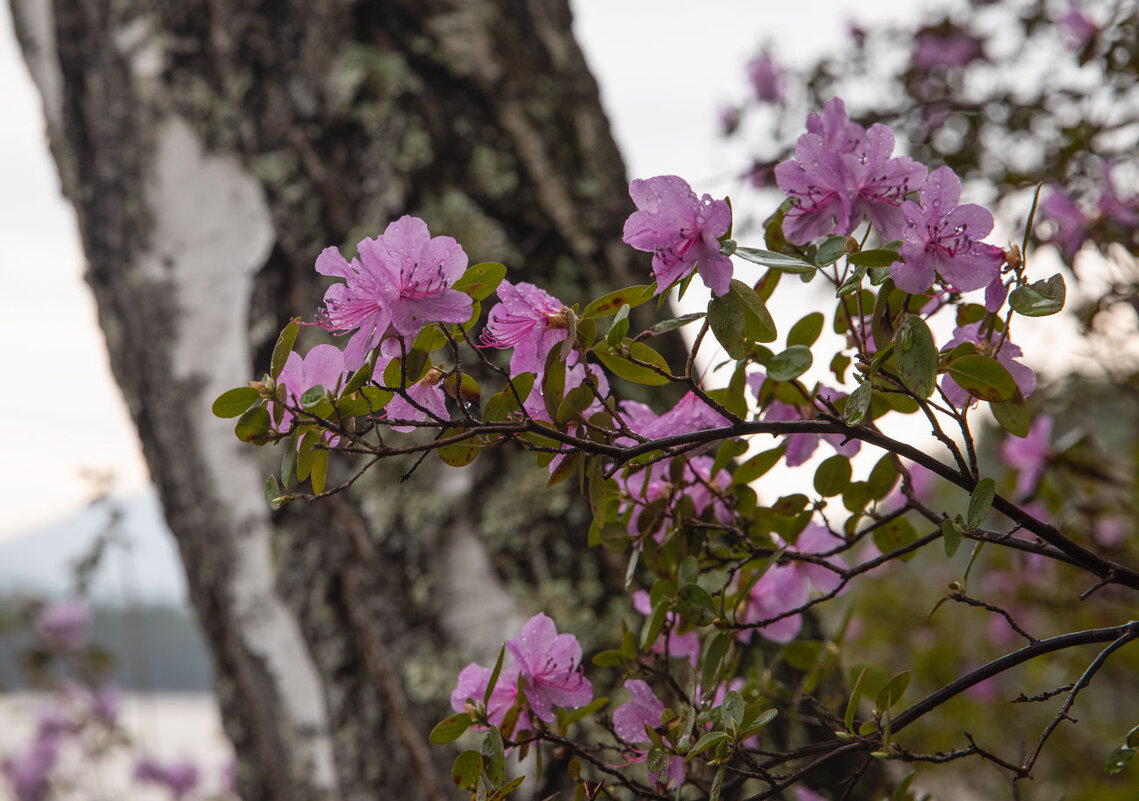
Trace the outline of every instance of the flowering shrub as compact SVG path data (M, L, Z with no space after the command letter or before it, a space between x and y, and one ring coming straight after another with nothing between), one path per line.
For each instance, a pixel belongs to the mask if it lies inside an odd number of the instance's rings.
M1103 662L1139 634L1133 621L1035 639L1026 635L1007 609L966 595L968 574L983 545L1075 568L1099 586L1139 589L1139 573L1088 547L1024 501L1042 479L1052 425L1029 411L1035 378L1010 338L1018 318L1054 315L1066 301L1062 276L1034 281L1019 248L984 242L994 226L990 211L961 201L961 183L952 169L893 155L894 134L887 126L854 124L837 97L809 119L792 157L773 170L787 200L767 223L763 249L733 240L731 204L696 192L677 175L632 181L629 192L638 209L624 223L624 242L651 255L651 282L595 298L562 300L529 283L506 281L507 267L493 262L469 266L459 244L407 216L361 244L352 263L330 248L319 256L317 270L336 279L316 317L330 333L348 338L342 360L315 345L303 359L295 353L296 320L281 333L267 376L217 398L215 413L236 419L236 436L252 444L282 443L282 471L265 482L270 506L341 492L355 477L328 487L328 456L345 452L379 458L417 458L431 451L453 468L471 464L487 448L514 446L532 451L552 484L577 475L594 512L587 542L624 556L631 604L643 617L639 630L612 632L613 648L592 655L593 666L612 670L633 700L613 705L588 676L579 642L540 611L503 647L493 668L471 663L458 676L449 716L430 735L436 745L481 735L481 749L461 751L453 768L454 783L477 798L504 798L524 781L506 771L506 756L556 746L583 796L662 798L671 791L766 799L812 777L821 766L853 757L933 763L980 755L1018 777L1029 776L1042 749ZM966 541L974 548L970 565L942 599L980 606L1029 642L903 704L912 673L866 663L848 687L841 681L843 640L858 622L827 612L848 588L940 542L951 560ZM1091 643L1106 645L1027 756L1014 764L969 739L943 754L911 751L902 732L964 691L981 692L987 680L1056 651ZM804 379L815 361L825 315L809 312L781 336L766 306L787 274L831 286L834 329L846 342L828 361L839 389ZM978 459L974 427L983 406L1004 430L1006 463L1018 475L1016 496L1003 496ZM630 309L687 289L696 274L711 292L706 309L632 331ZM763 499L760 478L777 466L800 468L816 456L821 440L828 443L805 492ZM618 397L619 380L655 387L679 384L685 395L665 412ZM885 432L892 419L914 414L933 430L935 445L927 451ZM685 365L670 363L648 340L686 326L695 331ZM767 728L778 715L813 721L810 745L792 747ZM698 365L714 341L727 356L724 387L706 385ZM933 475L957 490L958 501L939 506L927 488ZM765 271L754 284L741 280L743 262ZM843 782L856 783L863 772L852 767ZM762 435L777 437L776 446L761 450Z

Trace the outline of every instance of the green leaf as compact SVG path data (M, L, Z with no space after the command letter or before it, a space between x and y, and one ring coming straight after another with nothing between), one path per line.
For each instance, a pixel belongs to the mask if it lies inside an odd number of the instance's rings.
M760 453L747 460L734 471L732 481L733 485L747 485L769 471L782 457L785 451L782 445Z
M559 726L563 732L571 725L599 711L607 705L609 700L608 697L598 697L586 705L574 710L558 710L558 716Z
M709 693L718 685L719 672L723 661L731 646L733 635L729 632L720 632L711 642L702 657L703 661L701 672L701 686L706 688Z
M235 426L235 434L241 441L257 444L264 444L271 427L271 420L267 409L263 406L255 406L242 414Z
M901 699L910 682L911 676L911 671L904 671L892 677L878 694L876 701L877 708L882 711L886 711Z
M949 374L959 386L969 394L981 400L999 402L1011 400L1017 395L1018 390L1014 379L1005 367L995 359L981 354L972 354L953 359L948 365L947 370Z
M964 539L964 531L958 522L949 518L945 518L942 522L942 533L945 552L948 558L953 558Z
M428 354L446 345L448 340L438 324L432 324L424 327L415 338L412 345L413 349Z
M886 497L896 484L899 476L898 470L893 458L890 454L886 454L876 463L867 479L868 487L872 498L880 500Z
M493 785L501 785L505 780L505 760L504 745L501 734L496 726L488 728L482 744L481 751L483 755L487 776Z
M506 276L507 270L503 264L492 262L485 262L469 267L455 283L452 288L468 295L474 300L482 300L492 294Z
M811 312L795 323L787 334L787 346L799 345L809 347L815 343L820 335L825 322L825 316L819 312Z
M939 355L930 330L920 315L908 314L899 326L895 335L895 360L900 378L903 384L910 392L919 397L926 398L930 397L935 389Z
M1066 299L1066 286L1062 275L1058 273L1045 280L1041 280L1025 286L1018 287L1011 292L1008 299L1010 307L1019 314L1029 317L1040 317L1055 314L1063 309Z
M602 547L613 553L622 553L629 549L631 542L626 525L616 522L611 522L601 527L599 535L599 542Z
M687 325L706 316L704 312L686 314L659 322L647 329L637 337L639 339L645 339L675 330Z
M599 318L613 315L624 305L635 307L649 300L655 296L655 284L650 285L640 285L617 290L606 294L588 304L579 317L585 319Z
M312 463L309 473L309 478L312 489L314 493L319 494L324 491L326 481L327 469L329 458L329 451L322 448L317 448L313 450Z
M429 741L434 745L445 745L457 739L470 727L472 720L466 713L458 713L443 720L433 728L429 736Z
M768 250L744 247L737 247L735 254L748 261L775 269L784 272L800 274L813 274L817 268L813 265L798 258Z
M602 342L595 346L593 351L608 370L619 377L640 384L652 386L660 386L669 383L666 377L653 370L630 361L607 343ZM668 364L661 355L643 343L635 342L629 343L630 355L643 361L657 365L668 371Z
M660 633L663 627L670 604L668 598L661 598L653 607L642 628L639 645L642 652L648 652Z
M324 387L320 385L315 385L304 392L299 399L300 405L304 410L311 410L319 404L325 397L326 391Z
M483 757L478 751L469 750L461 753L456 759L452 767L452 782L461 789L473 790L483 770Z
M890 249L870 249L848 255L848 261L851 265L869 268L876 268L889 267L898 260L898 251Z
M776 326L761 297L755 290L739 280L733 279L730 284L730 294L736 295L743 304L745 319L745 330L747 338L750 342L770 342L775 340L777 336Z
M847 237L842 235L833 235L822 242L818 247L815 258L815 263L820 267L828 266L835 262L847 253L848 243Z
M854 685L845 711L844 724L847 731L854 732L853 724L858 705L861 695L862 685L867 672L867 667L863 667Z
M280 508L284 502L281 498L282 493L280 485L275 475L271 475L267 477L264 490L264 495L267 503L272 510L276 510Z
M274 381L279 377L283 369L295 342L299 328L298 320L293 318L286 326L280 334L272 352L270 373Z
M213 403L211 408L214 415L222 419L237 417L244 413L260 399L260 392L253 387L247 386L228 390L217 397Z
M967 524L970 531L977 529L989 515L995 495L995 481L991 478L985 477L978 482L971 494L968 507Z
M677 607L679 612L693 624L702 626L710 624L716 615L716 606L709 592L699 585L691 582L679 588L677 595Z
M1139 748L1139 725L1130 730L1125 739L1125 745L1130 748Z
M793 345L780 353L773 356L767 366L767 373L769 378L776 381L791 381L805 373L812 366L813 358L810 349L802 345Z
M1114 749L1107 759L1105 767L1106 772L1113 775L1121 772L1133 758L1136 752L1135 750L1125 745L1121 745Z
M734 733L738 731L743 722L746 709L746 705L740 693L734 690L730 690L725 695L720 708L722 723L727 730Z
M617 347L625 337L629 328L629 315L631 308L627 303L622 305L614 317L614 319L609 331L606 336L606 342L612 347Z
M857 426L864 420L869 409L873 395L871 381L865 381L856 388L847 399L846 405L843 411L843 419L846 424L852 426Z
M687 757L691 758L721 743L726 742L732 738L727 732L720 730L709 732L703 735L689 751Z
M813 483L816 490L822 497L830 497L841 494L850 481L852 470L849 458L839 455L834 455L822 462L816 470Z
M743 302L736 293L730 292L721 296L713 297L709 303L707 315L711 329L717 340L732 359L741 359L746 355L748 343L746 328L745 308Z
M914 543L918 538L914 527L903 517L897 517L873 530L873 542L884 555ZM913 551L902 557L903 562L913 557Z
M862 282L865 277L868 268L864 266L856 266L854 270L851 274L837 289L835 294L836 298L841 298L851 294L860 289Z
M1018 437L1026 437L1030 431L1031 419L1025 402L1022 395L1018 392L1016 397L1010 400L998 403L994 402L990 403L990 409L998 423L1009 433Z

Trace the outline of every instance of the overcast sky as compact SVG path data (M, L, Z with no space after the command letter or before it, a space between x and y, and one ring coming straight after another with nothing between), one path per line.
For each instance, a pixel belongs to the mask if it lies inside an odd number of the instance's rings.
M114 470L122 491L141 488L147 480L136 438L109 370L89 291L82 280L83 263L73 212L59 194L59 180L44 141L41 105L17 51L7 4L0 2L0 95L6 108L0 136L0 334L4 355L0 402L0 537L21 533L67 516L83 504L91 492L82 470ZM632 177L680 173L701 191L728 192L726 176L740 167L739 154L726 149L715 133L720 104L745 95L744 65L764 44L771 44L783 60L801 65L827 47L845 47L846 20L856 17L865 24L912 13L915 4L894 0L872 4L847 2L776 3L753 0L575 0L575 28L600 83L604 101Z

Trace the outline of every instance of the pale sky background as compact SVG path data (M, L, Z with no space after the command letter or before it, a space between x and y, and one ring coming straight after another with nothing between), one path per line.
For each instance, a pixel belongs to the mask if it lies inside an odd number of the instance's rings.
M0 127L0 335L4 357L0 405L0 538L33 530L73 514L90 497L90 485L80 475L86 469L115 471L119 493L141 490L148 481L134 431L111 376L89 289L81 279L84 266L73 211L60 195L58 176L46 148L40 102L17 50L7 4L0 2L0 95L6 113ZM697 191L723 194L735 188L725 177L745 163L742 150L727 148L717 134L719 108L725 101L741 99L747 92L744 64L766 43L788 64L804 64L827 47L845 47L846 20L856 18L864 24L915 16L917 4L895 0L871 4L829 0L806 3L775 3L758 0L574 0L575 28L602 89L603 98L632 178L675 173L688 178Z

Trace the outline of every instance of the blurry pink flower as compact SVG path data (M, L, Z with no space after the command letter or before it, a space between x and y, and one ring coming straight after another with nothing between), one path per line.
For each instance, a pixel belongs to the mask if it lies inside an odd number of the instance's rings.
M531 372L540 378L544 372L548 353L568 337L567 310L560 301L534 285L524 282L513 285L503 280L496 291L501 302L491 308L482 338L484 345L502 349L513 348L509 370L513 377L525 372Z
M199 768L188 760L179 760L165 764L144 756L136 762L134 776L139 782L154 784L164 787L172 793L175 798L180 799L197 787L199 780Z
M1047 464L1053 421L1049 415L1042 414L1037 417L1024 439L1009 435L1004 441L1001 449L1002 457L1007 465L1017 471L1016 493L1022 498L1029 496L1035 489Z
M15 801L46 801L49 796L51 773L57 761L59 750L57 741L53 738L37 737L21 752L4 760L0 765L0 770L10 783L15 796Z
M944 69L964 66L972 61L983 58L983 53L980 40L957 27L946 30L927 30L920 33L915 37L911 63L916 70Z
M1095 24L1080 8L1076 2L1070 2L1068 12L1056 18L1055 23L1061 31L1068 46L1077 53L1082 52L1098 32L1098 28Z
M786 77L783 69L769 52L765 51L753 58L746 66L748 76L757 102L779 104L784 102L786 98Z
M852 456L859 452L862 443L855 438L844 442L845 438L842 434L795 433L784 436L786 447L784 461L788 467L796 467L806 462L816 450L821 439L831 445L839 455ZM766 408L763 419L767 421L785 422L806 419L802 408L779 401L771 401ZM748 376L747 382L754 395L758 398L766 377L764 373L757 371ZM834 403L845 394L824 386L820 386L818 394L826 397Z
M1105 547L1117 547L1122 544L1127 534L1131 533L1132 525L1129 521L1117 516L1109 516L1096 519L1094 524L1092 535L1096 543Z
M346 282L332 285L325 293L324 308L320 321L323 327L336 334L353 333L344 351L347 369L357 370L391 327L402 337L414 337L425 324L433 322L462 323L470 318L473 306L470 296L449 287L461 277L468 263L467 255L453 238L445 236L431 237L427 225L421 219L405 215L387 226L383 235L373 239L364 238L357 245L359 258L348 263L335 247L326 248L317 259L316 269L320 274L344 278Z
M1064 260L1070 264L1087 237L1087 216L1067 193L1057 189L1050 194L1040 205L1040 211L1043 216L1056 222L1057 229L1047 241L1058 247Z
M87 604L80 600L68 600L53 603L40 612L36 622L36 630L38 638L45 647L58 652L69 652L78 650L86 644L90 631L92 620L92 613Z
M725 200L714 200L708 193L699 199L685 180L673 175L665 175L642 180L637 178L630 183L629 192L638 209L626 220L622 240L636 249L653 253L652 265L659 293L696 269L714 295L721 296L728 292L733 270L731 260L721 253L719 238L727 233L731 223L731 210Z

